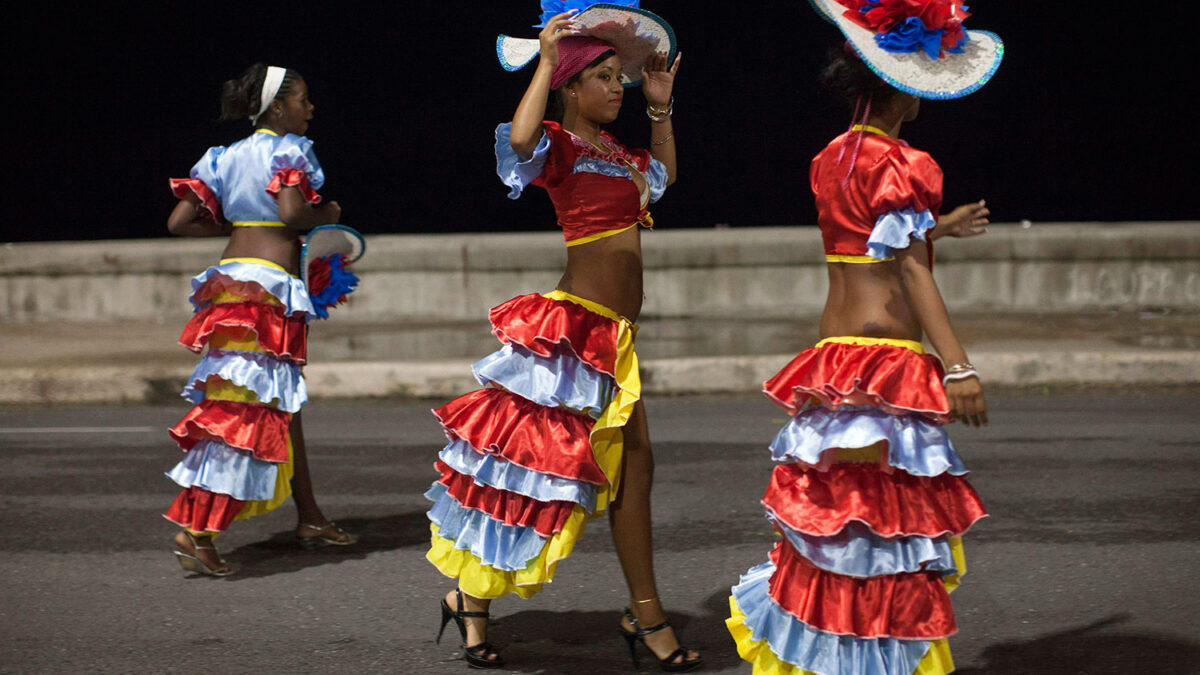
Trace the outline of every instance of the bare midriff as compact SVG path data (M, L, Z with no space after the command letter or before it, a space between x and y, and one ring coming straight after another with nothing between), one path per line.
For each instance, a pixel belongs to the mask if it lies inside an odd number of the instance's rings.
M221 258L259 258L273 262L283 267L290 274L299 276L301 244L298 232L286 227L236 227L232 233Z
M619 233L584 244L567 248L567 268L558 284L557 289L603 305L635 323L639 315L643 299L643 278L640 228L634 227Z
M903 339L921 341L922 331L904 295L901 283L899 262L893 261L866 264L844 263L828 263L829 292L820 323L820 337L854 336Z

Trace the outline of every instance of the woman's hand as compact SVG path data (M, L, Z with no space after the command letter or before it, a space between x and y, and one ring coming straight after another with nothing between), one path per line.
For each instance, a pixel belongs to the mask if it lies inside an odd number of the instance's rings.
M969 426L979 427L988 425L985 397L979 378L971 377L966 379L947 382L945 388L950 405L951 416Z
M551 70L557 66L559 60L558 43L562 38L578 34L575 26L571 19L578 10L571 10L555 16L547 22L539 34L540 50L540 63L546 64Z
M659 109L666 109L670 104L673 88L673 82L681 60L681 53L677 54L673 65L668 68L667 54L662 52L651 55L647 60L642 71L642 88L644 96L648 104Z
M936 239L943 236L962 237L970 237L985 234L987 230L985 226L990 222L987 217L991 212L986 206L985 199L978 202L971 203L959 207L939 219L936 226L931 232L931 238Z
M316 209L322 224L337 224L341 222L341 218L342 210L337 201L330 201L323 204Z

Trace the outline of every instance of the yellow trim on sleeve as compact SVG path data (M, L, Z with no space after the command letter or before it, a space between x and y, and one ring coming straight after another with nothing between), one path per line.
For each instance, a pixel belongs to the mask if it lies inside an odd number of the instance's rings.
M925 350L920 342L905 339L887 338L878 338L854 336L837 336L823 339L816 344L815 349L831 343L864 346L877 346L881 345L907 348L919 354L924 354Z
M637 226L638 222L617 230L610 230L601 232L576 239L571 240L566 242L566 246L569 247L589 243L604 238L622 233Z
M894 260L894 256L882 260L866 255L827 254L825 257L826 262L835 263L868 264L887 262Z
M252 257L236 257L232 258L224 258L220 260L220 264L232 263L236 262L240 263L257 264L271 267L280 271L287 273L286 269L281 265L272 261L260 258Z
M269 135L278 137L280 135L275 132L271 130L264 128L256 129L255 133L261 133Z
M286 227L286 224L280 221L235 221L231 223L233 227L270 227L281 228Z

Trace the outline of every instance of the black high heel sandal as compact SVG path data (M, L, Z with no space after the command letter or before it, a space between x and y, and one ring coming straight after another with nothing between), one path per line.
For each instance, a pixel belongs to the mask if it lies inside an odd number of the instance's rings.
M671 626L669 620L664 620L660 625L644 628L639 627L637 620L629 608L625 608L624 615L629 621L634 630L628 631L619 626L620 635L625 639L630 651L634 669L638 668L638 660L636 650L636 646L639 641L645 646L645 636L658 632ZM703 665L703 659L699 656L692 660L687 660L688 649L682 645L666 657L658 660L661 671L675 673L690 672L699 668Z
M463 599L461 589L455 588L457 609L453 611L442 597L441 602L441 623L438 633L436 643L440 644L440 640L446 626L452 618L455 622L463 639L464 657L470 667L481 669L498 669L504 666L505 662L495 650L486 641L473 646L467 646L467 631L464 619L469 618L489 618L489 612L474 612L464 611Z

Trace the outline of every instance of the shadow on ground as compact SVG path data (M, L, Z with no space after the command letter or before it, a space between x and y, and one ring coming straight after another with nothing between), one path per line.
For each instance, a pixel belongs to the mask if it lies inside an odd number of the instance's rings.
M574 675L610 674L616 672L632 672L628 647L617 631L622 607L615 607L612 611L568 612L522 611L491 622L490 636L507 661L506 670L514 672L567 673ZM697 615L669 611L671 621L685 646L702 652L707 670L717 670L734 667L739 661L731 639L725 630L724 621L728 615L728 592L723 590L705 600L705 614ZM648 648L638 644L639 672L660 672L655 658ZM459 635L452 623L447 628L442 643L459 643Z
M956 671L960 675L1009 675L1013 673L1028 675L1049 675L1168 674L1175 675L1194 671L1200 661L1200 644L1163 636L1139 635L1103 630L1128 621L1129 615L1119 614L1083 627L1049 635L1029 641L1002 643L987 647L983 654L985 666Z
M311 551L302 549L298 544L294 530L273 533L268 539L244 545L231 551L225 556L236 569L236 573L226 579L230 581L264 577L318 566L363 559L373 553L427 544L429 539L429 522L424 510L374 518L346 518L338 521L339 526L360 536L360 540L352 546L327 546Z

